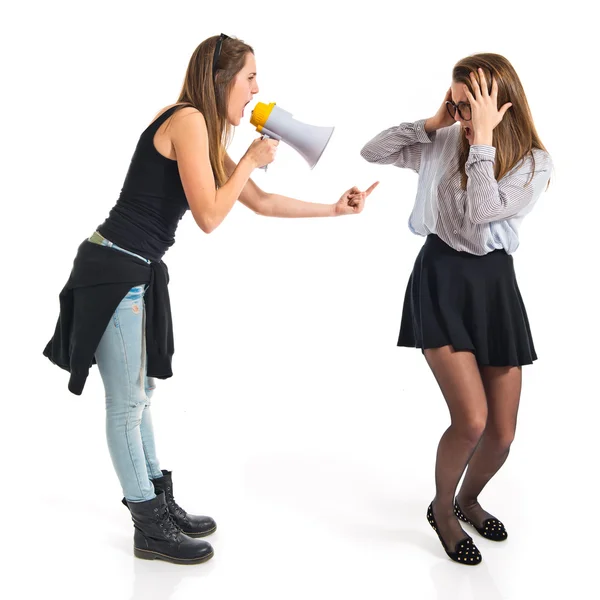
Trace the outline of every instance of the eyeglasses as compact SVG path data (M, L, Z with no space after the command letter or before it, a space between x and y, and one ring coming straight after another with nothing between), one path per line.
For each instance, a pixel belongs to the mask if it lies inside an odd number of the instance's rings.
M470 104L464 102L460 102L456 104L452 101L446 101L446 107L451 117L454 118L457 110L462 119L466 121L471 121L471 109Z
M220 57L222 44L225 39L232 39L225 34L221 33L217 41L213 58L213 63L212 67L213 81L216 75L218 61Z

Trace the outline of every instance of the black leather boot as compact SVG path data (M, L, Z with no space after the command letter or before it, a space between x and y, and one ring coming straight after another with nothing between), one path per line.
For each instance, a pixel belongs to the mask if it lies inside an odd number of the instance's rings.
M211 517L205 516L198 516L189 514L176 503L173 494L172 475L171 471L162 470L163 476L157 479L152 479L156 492L163 491L165 495L167 505L170 513L173 519L185 535L195 538L206 536L215 532L217 527L215 522Z
M173 521L168 509L164 493L159 491L154 499L143 502L127 502L135 527L134 540L134 555L139 558L152 560L158 559L177 564L196 564L209 560L213 555L213 549L208 542L195 540L185 535Z

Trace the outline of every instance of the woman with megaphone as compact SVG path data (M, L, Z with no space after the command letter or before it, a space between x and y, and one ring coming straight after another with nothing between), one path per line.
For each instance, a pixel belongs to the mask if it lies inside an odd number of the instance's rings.
M233 127L240 123L245 109L258 90L253 49L241 41L222 34L203 41L192 54L178 102L160 111L139 139L120 196L106 220L79 246L68 282L60 293L60 313L54 335L43 352L52 362L70 372L69 391L81 395L91 365L97 363L106 392L106 433L111 458L124 494L123 502L129 509L135 526L134 553L138 558L157 559L186 565L206 561L214 555L210 543L196 539L213 533L217 527L212 517L189 515L174 500L171 472L159 468L149 406L156 378L166 379L172 375L173 336L168 290L168 270L161 258L173 244L179 221L189 209L200 230L208 234L220 225L238 200L259 214L283 217L323 217L360 213L376 183L364 192L353 186L333 204L312 203L262 191L250 178L253 171L274 161L278 141L263 136L253 142L237 165L227 156L225 144Z
M459 519L473 526L485 539L501 542L509 536L503 523L479 505L478 495L506 460L515 433L523 367L537 359L525 307L517 283L512 256L519 244L519 227L549 183L552 162L537 133L522 85L511 63L501 55L485 53L469 56L455 64L451 87L433 118L407 122L383 131L363 147L361 155L370 162L407 168L419 173L417 196L409 221L411 232L427 238L414 265L405 296L398 346L420 347L448 405L452 422L439 441L435 471L436 494L426 513L449 558L463 565L478 565L483 557L470 537L460 526ZM465 470L465 477L456 498L454 493Z

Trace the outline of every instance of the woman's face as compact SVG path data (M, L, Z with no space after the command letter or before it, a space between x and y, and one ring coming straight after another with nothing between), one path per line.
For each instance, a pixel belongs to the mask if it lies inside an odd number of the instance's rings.
M452 101L459 106L463 113L470 112L470 105L464 89L464 83L452 82L451 88L452 92ZM462 132L465 136L470 145L473 144L474 137L474 133L471 120L466 120L461 116L459 111L455 110L454 120L460 123ZM464 116L470 117L470 113Z
M244 115L244 110L248 103L252 101L253 97L259 90L256 79L256 64L254 55L249 52L246 56L245 64L235 77L228 100L227 107L227 118L229 123L234 126L239 125Z

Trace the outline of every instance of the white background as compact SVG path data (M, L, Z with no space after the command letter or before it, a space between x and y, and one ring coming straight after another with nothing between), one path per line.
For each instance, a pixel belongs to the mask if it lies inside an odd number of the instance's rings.
M592 480L597 476L598 394L597 205L597 60L597 35L581 1L561 5L545 2L292 3L224 2L53 2L11 3L2 16L2 124L3 368L2 503L3 589L9 598L214 599L515 599L593 596L597 531ZM333 204L345 189L382 180L362 215L333 219L287 220L260 218L239 203L215 233L204 236L188 213L165 260L170 268L176 347L173 379L160 382L152 404L158 449L163 468L173 469L177 499L188 511L212 515L218 521L214 559L203 565L188 567L136 560L132 554L133 528L105 445L103 388L95 367L80 398L67 392L67 375L41 355L58 315L58 294L67 279L77 246L104 219L117 198L138 137L159 109L176 101L190 54L203 39L223 31L255 46L261 90L255 100L276 103L304 122L337 127L328 149L313 172L289 147L280 146L277 162L254 179L266 190ZM452 66L459 58L483 50L508 56L522 78L539 133L557 165L551 186L525 221L515 263L540 360L526 369L517 437L509 460L482 496L482 505L506 522L510 540L496 545L474 534L485 560L471 571L449 561L424 516L434 492L433 469L437 441L449 422L444 401L419 351L395 347L405 287L422 241L406 228L418 180L413 172L367 164L358 154L363 144L384 127L433 115L449 86ZM238 160L255 135L248 112L229 151Z

